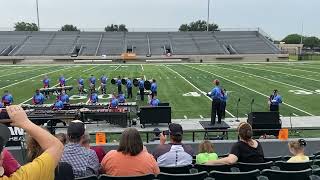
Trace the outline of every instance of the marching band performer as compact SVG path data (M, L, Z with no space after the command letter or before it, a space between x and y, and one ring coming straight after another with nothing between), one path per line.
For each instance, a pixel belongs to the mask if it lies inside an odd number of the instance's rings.
M150 88L152 96L152 97L157 96L157 89L158 87L155 79L152 80L151 89Z
M96 91L93 91L90 96L89 99L90 104L94 104L98 103L99 100L98 95Z
M104 75L100 78L101 86L101 92L102 94L106 94L106 86L108 78Z
M62 75L60 76L58 82L59 80L59 85L60 87L64 87L66 84L66 80L64 76Z
M116 82L116 84L118 88L118 93L119 95L121 91L122 93L122 89L121 84L122 86L121 78L119 75L118 78Z
M4 92L3 98L2 96L2 100L3 106L8 106L12 105L13 101L13 96L8 92L10 91L6 90Z
M96 78L95 78L92 74L90 78L89 77L90 91L91 93L95 91Z
M222 96L221 89L219 85L221 83L217 79L213 81L213 82L215 86L208 95L212 98L212 103L211 120L211 124L213 125L215 124L216 116L218 116L218 124L221 124L221 117L222 119L221 112L221 100Z
M34 96L33 95L32 101L34 105L40 105L44 104L45 98L43 94L41 93L39 89L37 89Z
M268 102L270 109L270 111L277 111L277 112L279 111L279 107L282 102L282 97L278 94L278 90L274 90L272 96L271 94L268 100Z
M69 96L66 92L65 90L62 90L60 95L59 98L64 104L68 104L69 102Z
M78 80L78 87L79 95L85 94L84 93L84 79L80 77Z
M144 101L144 82L145 82L143 77L138 81L139 83L138 85L139 89L139 93L140 91L139 95L140 94L141 101Z
M43 81L43 88L49 88L50 86L50 80L47 75L45 75ZM48 99L49 97L49 92L46 92L44 93L46 98Z
M56 100L55 104L54 102L53 110L62 110L64 108L64 104L57 96Z
M121 91L120 94L118 94L117 98L119 103L125 103L126 99L125 100L125 96Z
M110 109L117 109L119 104L119 101L116 97L115 93L113 93L113 95L110 101L109 106Z
M159 105L160 101L155 94L154 96L151 95L147 96L149 97L149 105L153 107L155 107Z
M221 100L221 113L222 119L225 119L226 109L227 101L228 97L228 93L227 93L226 89L222 89L221 92L222 95Z
M132 78L128 78L126 83L127 91L127 96L128 94L127 98L132 98L133 97L132 92L132 84L133 86L131 79Z

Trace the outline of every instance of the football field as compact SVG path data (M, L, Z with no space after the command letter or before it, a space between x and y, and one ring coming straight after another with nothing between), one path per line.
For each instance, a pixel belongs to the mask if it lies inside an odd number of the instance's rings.
M280 106L280 114L283 116L320 116L320 63L260 63L258 64L152 64L135 65L129 64L113 65L26 65L8 66L2 65L0 72L0 91L8 90L13 94L14 100L14 104L31 104L31 99L36 88L42 88L42 79L47 74L51 80L51 87L57 85L59 76L64 75L67 80L66 86L72 85L74 89L68 93L71 98L71 103L87 103L89 97L83 96L78 96L77 84L77 80L80 76L86 80L85 88L88 88L88 79L91 74L99 79L104 73L108 78L107 93L110 94L116 91L117 87L111 84L110 80L119 76L134 78L143 77L147 79L156 79L158 84L158 97L161 102L169 102L172 107L172 112L173 118L183 119L196 118L206 118L210 117L211 105L211 101L206 95L213 87L212 80L219 79L223 88L227 90L229 97L227 104L227 117L233 117L237 116L237 103L240 97L239 108L239 117L246 117L251 110L250 105L254 98L253 107L253 111L268 111L267 99L274 89L278 89L280 94L283 98L284 103ZM135 101L140 105L146 105L146 102L141 102L135 98L138 90L135 86L133 89L134 98L127 101ZM109 95L100 96L100 102L108 102ZM52 104L56 98L52 97L44 103Z

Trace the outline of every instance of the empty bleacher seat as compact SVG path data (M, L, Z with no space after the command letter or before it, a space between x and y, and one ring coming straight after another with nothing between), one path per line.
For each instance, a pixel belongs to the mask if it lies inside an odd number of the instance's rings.
M190 174L176 174L160 173L157 177L157 179L162 180L202 180L208 177L208 173L206 172L198 172L200 173Z
M227 172L236 171L238 170L234 169L235 166L233 165L203 165L195 164L195 167L194 168L198 170L198 172L206 171L209 172L216 170L215 171Z
M79 178L76 178L76 180L98 180L98 177L94 175L90 176L84 177Z
M270 180L310 180L310 176L312 175L312 171L311 169L307 169L298 171L284 171L272 170L266 169L268 170L263 170L261 173L261 175L266 177Z
M151 180L155 179L155 176L151 174L147 174L149 175L135 176L119 176L115 177L117 176L101 175L99 178L99 180Z
M255 171L245 172L227 172L211 171L209 175L211 177L215 179L216 180L257 180L258 176L260 175L260 171L258 170L253 170Z
M188 166L184 166L170 167L159 167L161 172L173 174L186 174L190 173L190 169L192 168L192 165L186 165Z
M273 162L271 161L263 163L240 163L242 162L237 163L237 167L239 168L240 172L245 172L252 171L257 169L262 170L267 169L271 169L271 168L273 164Z
M298 171L312 168L313 162L313 161L304 162L300 163L292 163L281 161L277 161L276 163L275 161L275 166L279 167L281 169L279 170L286 171Z

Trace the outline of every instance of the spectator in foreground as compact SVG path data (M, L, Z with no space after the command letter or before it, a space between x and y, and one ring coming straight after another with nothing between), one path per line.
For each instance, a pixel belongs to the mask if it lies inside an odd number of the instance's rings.
M0 134L1 132L0 141L0 147L2 149L3 147L2 153L1 153L0 154L0 177L3 175L8 177L20 168L20 164L16 161L12 155L6 148L3 148L10 135L10 132L7 126L3 125L0 124ZM1 167L3 168L3 172L1 172Z
M102 160L106 154L103 148L98 146L94 147L90 147L90 143L91 139L89 134L86 133L84 136L84 138L82 142L82 146L88 149L93 149L91 150L95 151L96 154L99 160L99 162L100 164Z
M59 162L55 170L55 180L74 180L74 177L73 170L70 164L69 164L65 162ZM27 160L30 162L37 158L39 156L43 153L43 149L41 147L35 140L35 139L29 136L27 139Z
M28 118L24 110L19 106L14 105L6 107L9 116L12 121L11 126L18 127L23 129L38 142L41 147L44 151L42 154L33 161L21 167L9 177L7 176L2 176L2 173L0 171L0 180L43 180L45 176L46 180L54 180L54 171L57 165L60 160L63 150L63 146L60 141L53 136L48 132L44 130L38 126L32 123ZM0 137L0 144L1 160L3 160L2 157L3 153L2 152L4 144L7 140L5 134L4 137L1 130ZM0 168L2 167L3 161L0 161Z
M214 147L212 143L210 141L206 140L199 144L199 153L196 157L196 163L198 164L202 164L206 163L210 160L218 160L218 156L215 152L214 154Z
M151 154L149 154L143 145L143 143L139 133L135 128L127 128L122 134L119 145L118 149L109 151L103 159L101 164L103 169L106 174L114 176L135 176L149 174L159 174L160 172L159 168L156 161Z
M155 159L156 159L159 166L162 167L170 167L183 166L192 164L193 155L194 153L192 147L188 145L184 145L182 142L183 132L182 125L173 123L169 125L169 131L166 131L160 134L160 144L155 150L153 154ZM168 134L170 137L170 143L166 144L165 144L167 137Z
M67 131L67 134L69 142L69 143L65 145L65 147L61 160L61 162L65 162L69 163L72 167L74 172L75 178L83 177L93 175L98 175L99 166L100 166L98 158L96 154L93 150L84 148L82 144L84 138L85 130L84 124L81 122L74 122L74 121L69 124Z
M305 162L309 161L309 157L305 155L304 149L306 145L307 145L305 140L304 139L300 139L297 141L293 141L288 143L289 149L290 151L294 156L290 158L287 162L299 163L300 162Z
M264 159L264 153L261 145L258 141L253 139L253 134L251 125L247 123L240 123L239 127L238 128L238 133L240 138L238 142L233 145L228 157L217 160L208 161L207 165L214 165L235 164L236 162L253 163L261 163L265 162Z

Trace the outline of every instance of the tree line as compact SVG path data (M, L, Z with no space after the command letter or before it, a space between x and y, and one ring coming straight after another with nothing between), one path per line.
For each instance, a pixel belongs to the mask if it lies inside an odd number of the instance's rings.
M320 39L318 37L312 36L304 36L297 34L289 34L291 35L287 35L283 40L282 38L282 42L285 42L287 44L300 44L300 43L304 44L304 48L305 47L313 49L317 47L320 48Z

